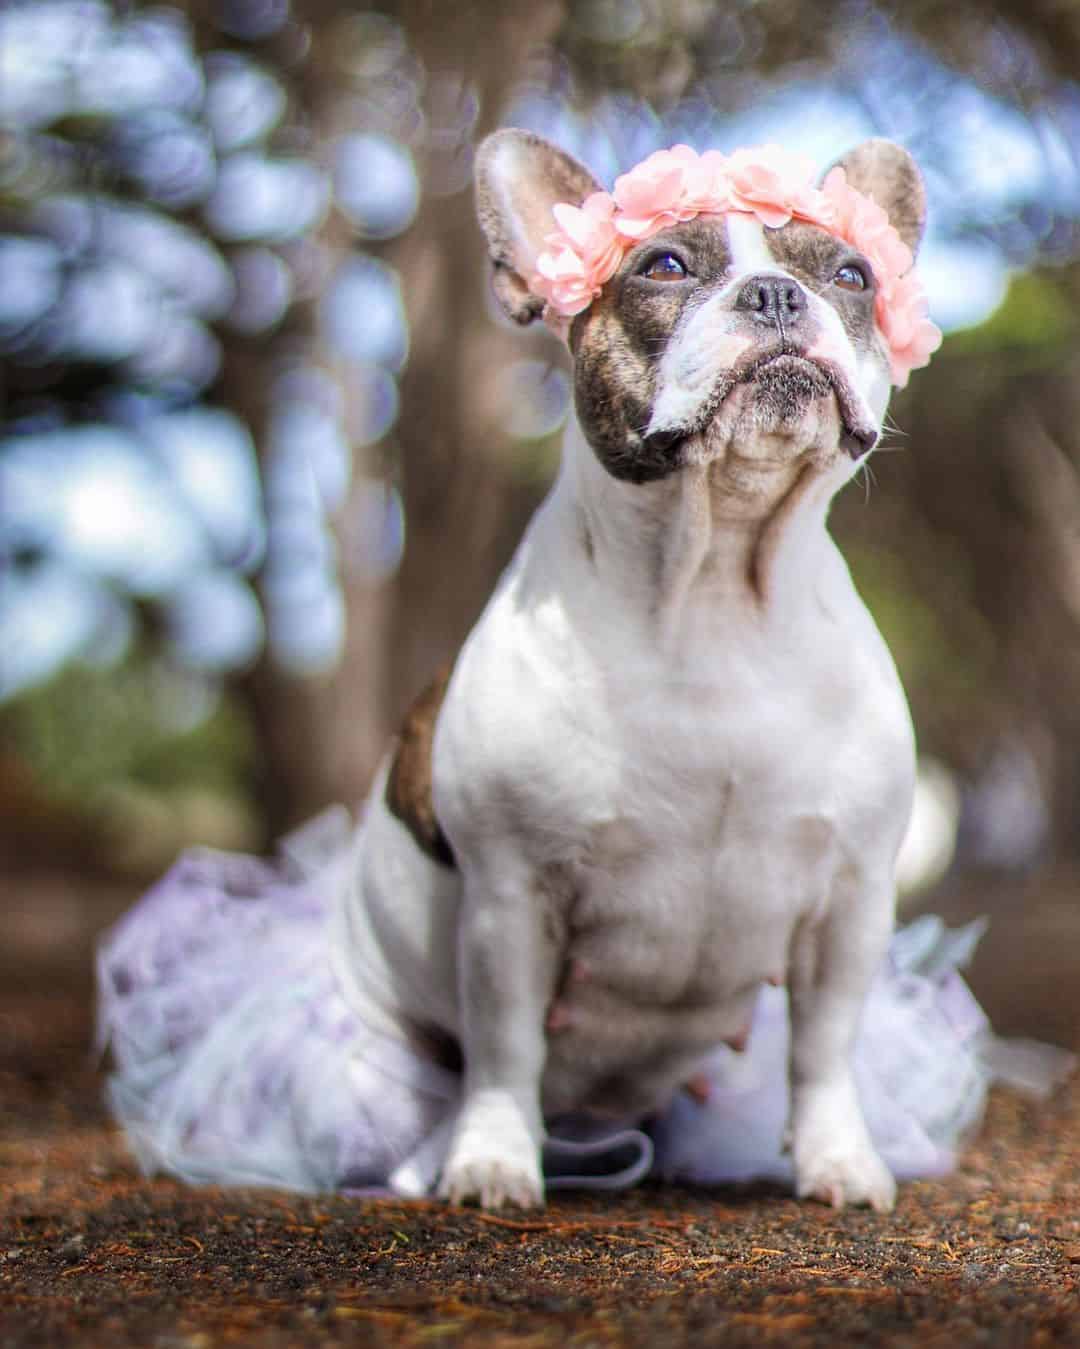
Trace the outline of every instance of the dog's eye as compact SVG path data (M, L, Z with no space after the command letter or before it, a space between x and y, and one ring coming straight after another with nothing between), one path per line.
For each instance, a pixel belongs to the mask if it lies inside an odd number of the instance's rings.
M841 288L852 291L862 291L868 288L868 281L863 268L856 264L850 263L844 265L838 270L833 279L834 283Z
M654 257L645 264L640 274L649 280L662 282L683 280L688 274L687 269L678 257L670 253L666 253Z

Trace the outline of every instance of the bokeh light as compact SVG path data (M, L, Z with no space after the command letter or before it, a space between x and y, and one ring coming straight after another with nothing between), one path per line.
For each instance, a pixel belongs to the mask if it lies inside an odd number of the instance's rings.
M521 360L511 365L504 375L501 386L506 424L511 435L522 440L540 439L555 433L565 421L569 411L571 392L569 377L564 370L548 362L533 360Z
M335 189L337 202L361 236L373 239L390 238L406 229L418 210L420 189L411 154L407 148L388 136L372 133L358 133L341 138L335 149Z
M148 201L173 210L183 210L205 199L215 183L217 168L214 150L208 132L170 109L155 109L140 112L118 124L108 146L115 159L119 180L128 183Z
M113 656L121 655L131 633L125 605L105 584L56 560L30 568L0 567L0 700L7 699L53 674L59 667L88 651L104 647Z
M374 362L353 362L350 373L350 388L352 396L349 423L350 438L357 446L368 446L382 440L390 431L397 420L400 408L400 400L397 382L388 370Z
M164 613L168 640L179 662L208 672L223 673L252 664L261 650L264 636L262 612L250 588L231 574L218 570L208 570L189 577L169 595Z
M261 507L261 489L255 449L247 428L234 416L222 410L197 407L146 418L141 427L142 435L157 459L166 469L177 492L200 522L217 562L247 573L253 571L261 561L265 543L265 528Z
M285 90L271 74L244 56L227 52L211 53L207 61L208 77L205 106L205 114L213 140L219 151L227 153L264 139L284 116L287 104Z
M354 254L337 269L320 304L321 325L327 339L342 356L354 361L378 364L395 373L400 372L408 358L409 336L399 277L394 269L379 260L364 254Z
M253 334L263 332L275 326L285 315L294 296L294 282L292 270L281 256L268 247L253 246L235 250L231 256L234 295L227 316L228 325L240 333Z
M376 585L387 581L399 568L405 549L405 511L400 493L393 484L369 479L357 483L350 499L348 521L344 544L346 565L349 575L368 585Z
M263 40L280 31L288 20L290 9L289 0L218 0L213 7L213 19L221 31L238 38L250 41Z
M60 294L61 284L60 270L61 258L60 250L50 240L10 236L0 239L0 338L9 344L18 344L22 335L56 304Z
M151 595L176 585L187 572L210 561L208 550L197 521L176 502L163 476L130 434L118 428L94 426L55 431L0 445L0 496L5 501L5 519L73 565L120 582L135 594Z
M205 209L207 223L219 238L232 242L255 240L279 241L295 238L313 229L322 219L329 201L329 186L325 176L316 166L301 158L274 158L253 150L244 150L228 156L220 164L216 184Z
M344 605L337 562L337 548L328 517L341 504L347 492L352 472L351 449L341 423L343 401L338 387L325 371L302 362L284 371L276 382L264 471L268 530L267 553L262 579L271 654L279 667L297 675L311 674L334 666L344 646Z

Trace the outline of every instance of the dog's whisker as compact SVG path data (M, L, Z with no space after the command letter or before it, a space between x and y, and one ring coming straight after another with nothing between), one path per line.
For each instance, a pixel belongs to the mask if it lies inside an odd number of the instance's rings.
M862 477L864 493L864 505L869 504L872 486L877 487L877 481L869 462L864 461L860 466L859 472L861 473Z

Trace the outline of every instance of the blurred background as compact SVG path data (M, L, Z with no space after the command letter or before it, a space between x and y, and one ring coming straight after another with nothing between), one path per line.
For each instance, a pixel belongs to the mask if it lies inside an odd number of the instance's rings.
M534 128L576 153L606 182L653 150L682 139L700 149L779 139L825 164L866 135L889 135L910 147L928 176L931 225L921 264L945 347L893 405L894 433L834 509L834 529L902 669L925 758L916 846L906 859L907 906L993 919L971 977L999 1026L1075 1044L1080 1036L1080 640L1080 8L1053 0L485 0L347 4L334 0L192 0L161 7L103 0L10 0L0 7L0 882L7 986L87 979L93 935L188 843L257 850L331 801L358 804L389 733L436 667L455 652L554 472L568 401L566 362L547 333L513 331L494 314L470 189L476 140L502 123Z

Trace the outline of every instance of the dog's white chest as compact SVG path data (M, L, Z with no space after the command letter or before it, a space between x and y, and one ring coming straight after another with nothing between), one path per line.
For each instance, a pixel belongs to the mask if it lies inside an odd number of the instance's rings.
M784 966L792 923L823 900L838 858L837 829L846 815L833 716L823 726L815 678L805 667L786 680L759 662L754 689L736 687L755 678L753 663L725 662L708 681L657 686L635 697L617 685L607 720L609 775L597 775L591 786L597 822L585 828L570 918L570 947L626 1005L723 1005Z

